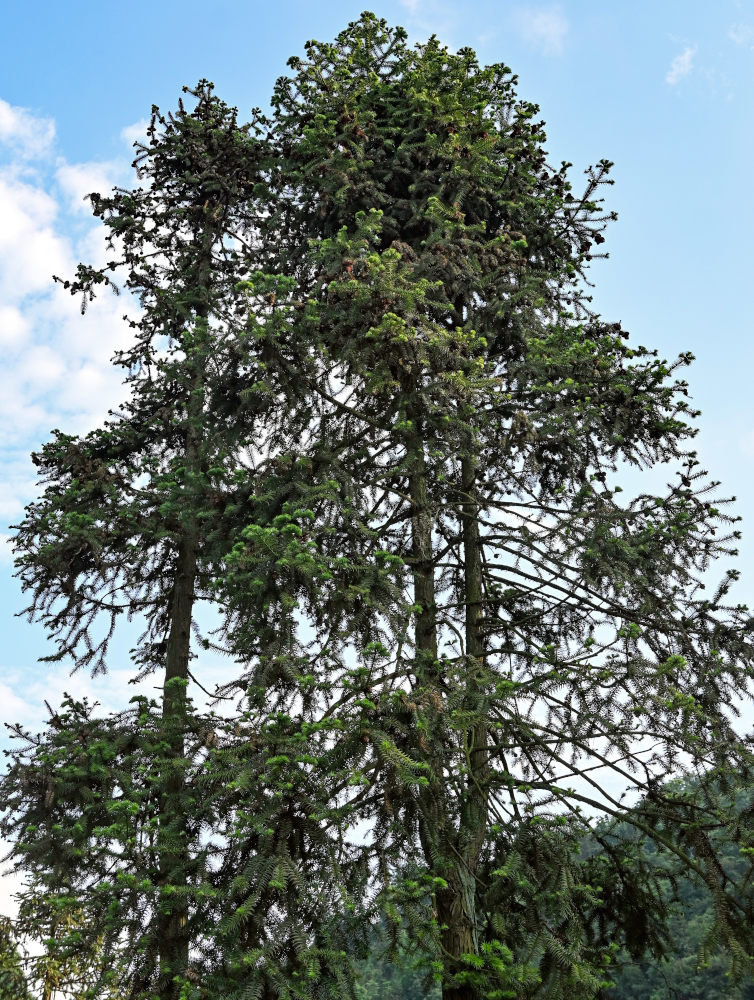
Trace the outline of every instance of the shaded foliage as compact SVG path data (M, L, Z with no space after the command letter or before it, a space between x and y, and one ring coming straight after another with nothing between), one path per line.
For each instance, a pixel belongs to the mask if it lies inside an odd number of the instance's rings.
M597 924L609 914L619 916L620 926L611 932L614 940L624 942L622 950L615 949L614 965L608 975L614 984L600 993L604 1000L699 1000L731 998L746 1000L754 995L754 981L749 973L738 983L732 981L725 947L714 937L714 904L701 880L691 878L687 872L672 869L666 856L658 853L653 843L625 822L611 828L603 820L582 844L582 859L592 866L592 878L598 880L605 846L619 858L613 870L621 876L616 884L603 884L603 909L594 916ZM363 1000L397 1000L404 995L420 1000L438 997L437 987L426 988L421 971L416 968L416 957L405 935L401 936L396 965L384 956L384 937L376 934L362 968ZM724 870L733 882L739 882L748 868L747 855L751 848L741 848L727 839L723 828L711 835ZM749 787L735 787L724 796L715 788L717 806L732 808L742 817L751 816L752 796ZM653 932L646 924L654 918L654 906L641 906L642 896L650 887L666 901L669 919L653 926L657 946L653 953L645 947ZM693 792L695 782L680 782L681 786Z

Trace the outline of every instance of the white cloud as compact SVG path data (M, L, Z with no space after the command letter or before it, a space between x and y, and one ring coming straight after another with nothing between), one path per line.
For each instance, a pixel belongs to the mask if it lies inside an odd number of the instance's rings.
M4 219L0 232L0 303L3 307L14 306L18 307L24 298L49 289L52 274L67 270L73 262L69 246L62 234L54 229L59 207L54 198L37 184L20 179L18 172L9 168L0 171L0 218Z
M127 126L122 129L120 134L123 141L127 143L130 148L136 141L142 142L146 139L146 132L150 122L144 118ZM416 4L419 0L408 0Z
M100 265L106 256L103 226L93 220L82 223L78 215L90 216L83 195L94 190L109 191L115 180L127 180L128 161L72 164L51 157L32 170L27 164L32 150L51 152L55 124L0 101L0 151L7 161L0 168L0 346L4 360L0 370L0 460L4 464L0 485L0 530L4 519L15 519L35 492L35 474L28 454L48 439L53 426L82 434L105 420L108 409L118 405L126 396L121 373L110 364L111 355L130 341L131 334L121 316L137 310L128 296L117 298L106 289L81 316L79 299L52 282L52 276L72 277L79 259Z
M2 453L3 474L0 480L0 524L6 525L20 516L25 502L34 495L36 478L35 471L28 453L31 449L14 447L12 442L7 445L8 434L4 434L0 441L0 449ZM31 416L39 417L44 415L44 410L40 407ZM3 413L0 420L5 421L7 416Z
M16 306L0 305L0 347L7 347L14 348L22 343L28 332L28 321L21 311Z
M516 9L514 16L515 24L524 39L547 55L558 55L563 52L565 39L569 29L569 23L559 4L547 7L537 8L528 7Z
M731 26L728 32L728 36L736 45L747 46L754 50L754 26L742 22Z
M696 46L686 46L682 53L676 56L673 60L665 78L667 83L672 86L676 85L681 79L687 76L691 73L692 69L693 58L696 52Z
M51 119L35 116L27 109L13 106L0 98L0 143L9 147L24 160L43 157L49 153L55 136L55 125Z
M70 209L76 213L90 216L91 212L87 197L90 193L108 194L123 173L124 163L116 161L106 161L76 164L61 163L55 173L61 189L69 199Z
M29 718L29 703L20 697L15 688L22 689L20 682L20 678L15 678L17 685L10 685L4 682L0 682L0 703L2 703L5 717L14 720L25 723ZM41 706L43 712L45 706Z
M94 678L86 671L80 670L72 674L64 668L53 668L46 664L38 669L12 667L4 669L4 681L0 683L0 703L3 707L3 718L34 732L41 731L49 717L48 704L55 710L61 705L64 691L76 701L99 702L98 714L103 716L123 709L135 694L152 695L155 683L154 679L148 679L140 685L129 684L135 672L130 667L118 667ZM6 729L0 736L2 743L6 746L12 745Z
M21 890L24 880L22 875L13 873L3 869L0 873L0 915L7 916L13 918L17 915L19 905L14 895ZM0 856L4 856L11 847L10 842L0 841Z

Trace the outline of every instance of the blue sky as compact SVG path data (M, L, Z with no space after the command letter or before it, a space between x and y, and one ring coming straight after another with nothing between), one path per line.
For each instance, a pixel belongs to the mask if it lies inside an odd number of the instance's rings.
M484 63L503 61L519 75L519 94L540 104L551 162L572 161L574 186L587 166L604 157L614 161L615 186L603 189L607 206L620 214L606 234L610 259L593 265L594 304L607 320L621 320L634 341L656 347L667 358L689 349L698 357L688 376L701 416L698 449L703 463L737 500L744 530L738 598L754 605L754 411L750 233L754 232L754 101L754 0L637 0L627 3L581 0L558 4L507 0L396 0L371 7L391 23L404 25L414 41L435 33L450 46L472 45ZM79 259L97 260L102 252L101 234L90 221L82 194L129 181L130 144L154 102L169 110L185 84L212 78L220 96L246 114L252 106L266 107L275 80L308 38L330 39L365 7L366 1L337 3L168 0L63 4L42 0L34 4L7 4L0 41L0 368L0 535L19 517L36 489L29 454L56 427L80 433L97 424L123 396L108 359L125 337L122 300L104 299L85 315L50 282L51 273L70 274ZM117 647L110 678L68 677L68 668L35 663L48 650L39 628L13 616L23 605L6 544L0 546L0 720L36 723L43 715L43 698L57 702L63 689L94 692L106 705L117 705L126 691L128 641Z

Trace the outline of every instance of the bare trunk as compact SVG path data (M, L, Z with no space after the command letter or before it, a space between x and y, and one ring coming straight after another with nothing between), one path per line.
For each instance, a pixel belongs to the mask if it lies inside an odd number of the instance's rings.
M485 652L483 624L482 545L479 528L479 510L476 489L476 470L474 458L468 457L462 460L462 508L466 618L466 649L467 659L466 708L477 715L477 720L467 733L467 795L461 815L461 849L468 871L475 876L487 829L489 789L489 761L487 719L484 688Z
M444 878L448 885L436 893L437 914L440 925L444 968L442 992L443 1000L477 1000L480 991L474 985L455 983L457 973L466 967L461 960L463 955L479 955L480 948L476 898L476 882L479 859L486 835L488 803L488 764L487 731L483 711L480 671L484 668L484 641L482 629L482 574L481 551L475 483L475 467L472 458L462 460L462 484L461 511L464 575L466 663L465 708L480 714L480 719L464 734L467 777L463 800L459 804L458 829L448 854Z
M472 458L463 458L461 511L464 573L465 631L467 663L464 708L479 715L478 721L466 732L466 786L459 812L459 825L453 860L454 872L447 889L437 893L438 920L446 927L442 938L444 963L448 972L442 991L443 1000L477 1000L480 991L472 985L454 985L452 976L461 966L461 956L480 953L476 898L478 864L486 833L488 809L488 764L487 732L481 683L485 652L482 628L482 560L475 483L475 466Z
M479 948L476 921L476 884L474 875L466 870L457 857L453 862L453 867L445 877L449 887L436 891L436 904L438 920L442 929L441 936L443 971L442 1000L477 1000L478 992L471 984L456 985L454 981L457 973L463 968L461 960L462 955L478 954Z

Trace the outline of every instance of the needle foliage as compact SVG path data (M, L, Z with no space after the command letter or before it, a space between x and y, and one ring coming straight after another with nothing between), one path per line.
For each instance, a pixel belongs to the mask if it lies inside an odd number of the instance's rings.
M434 38L411 48L404 32L365 12L331 43L311 42L275 85L271 117L243 127L203 83L193 111L155 118L137 162L150 185L92 202L112 234L142 306L133 350L120 356L132 394L121 415L81 440L58 432L37 458L46 488L16 532L20 577L64 658L104 668L111 628L93 639L94 622L137 612L147 625L133 658L137 672L162 671L163 695L106 721L70 699L42 737L25 736L4 784L18 864L33 868L35 890L104 919L111 966L134 997L299 997L349 994L349 957L363 955L377 915L440 986L443 1000L595 996L606 987L616 951L662 954L668 943L668 880L686 872L715 901L711 940L727 947L736 974L752 963L751 899L718 860L719 832L752 856L751 817L711 793L751 774L751 749L731 721L754 673L751 615L726 599L736 571L709 587L714 561L735 551L735 521L692 450L696 415L680 372L691 355L667 362L591 309L587 275L613 214L600 207L611 164L601 159L575 195L566 163L550 166L538 107L517 97L515 76L502 64L482 68L470 48L451 53ZM220 689L227 709L198 711L188 694L198 601L214 603L222 624L211 640L198 630L194 648L221 647L233 657ZM624 493L618 480L656 465L668 473L663 491ZM71 288L88 295L110 279L107 269L81 268ZM649 841L665 861L662 880L639 849ZM695 775L693 784L667 785L679 773Z
M337 706L362 789L359 800L375 826L374 853L388 912L393 905L440 970L444 1000L526 995L591 996L601 988L615 942L662 951L664 900L635 850L605 843L598 855L583 859L578 848L591 809L631 823L692 872L714 896L718 933L741 968L752 954L750 912L720 870L707 832L721 823L746 846L751 833L711 807L705 782L749 772L751 752L729 721L752 676L752 620L746 608L725 602L736 571L708 589L713 560L730 553L738 533L691 447L696 416L680 373L690 354L669 363L591 310L586 273L614 213L602 211L599 187L610 183L608 160L588 170L584 190L574 195L567 164L549 166L537 107L517 97L514 77L504 64L481 68L470 48L451 53L435 39L411 49L404 33L367 13L330 43L312 42L275 88L272 138L278 154L263 229L271 236L268 268L296 276L295 297L306 304L298 325L318 348L321 377L312 390L328 403L320 433L336 456L348 521L363 527L358 557L394 569L394 605L364 586L361 601L370 608L369 634L351 633L360 673ZM666 490L626 496L618 484L623 469L666 468ZM659 790L664 778L684 772L700 777L694 792ZM631 810L609 792L616 779L641 798Z
M260 117L245 126L203 81L171 115L154 108L146 142L136 149L137 187L91 196L94 212L107 229L109 258L103 266L82 265L64 284L87 304L101 287L120 283L137 298L132 345L113 359L124 371L129 397L103 426L81 437L58 431L33 459L41 476L41 493L15 531L18 575L31 600L26 612L44 624L56 651L48 657L100 672L112 661L109 645L120 619L139 621L144 629L132 653L134 682L155 675L162 690L157 701L137 695L126 710L104 717L96 706L67 698L40 736L15 728L18 743L4 781L5 833L14 840L13 857L29 878L23 901L29 927L65 964L82 948L99 958L86 995L188 1000L192 996L305 996L329 977L333 995L348 996L350 987L338 943L347 893L338 878L338 859L348 851L307 808L318 730L283 717L274 704L246 692L241 666L229 668L223 714L196 708L192 696L204 691L197 651L227 652L216 583L228 570L229 548L255 515L260 533L286 539L287 481L275 477L279 454L308 420L296 397L301 354L289 335L288 312L268 308L288 279L255 269L257 194L266 154ZM218 632L200 628L200 605L220 616ZM276 761L299 767L298 778L282 775ZM264 652L274 640L258 620Z

